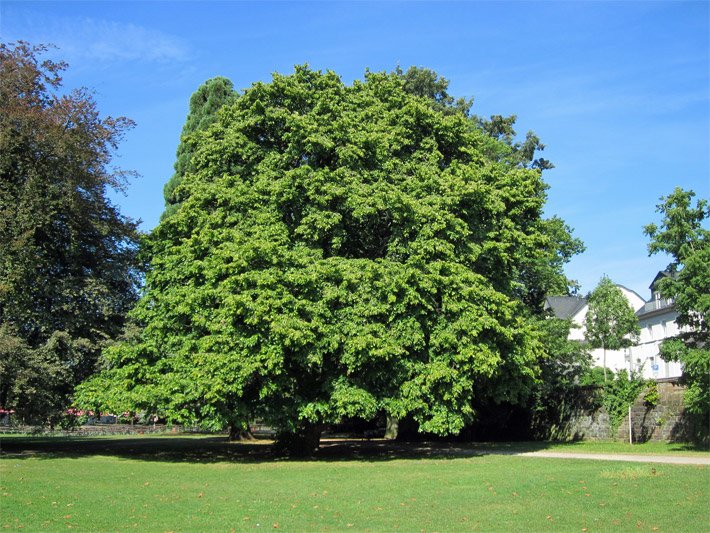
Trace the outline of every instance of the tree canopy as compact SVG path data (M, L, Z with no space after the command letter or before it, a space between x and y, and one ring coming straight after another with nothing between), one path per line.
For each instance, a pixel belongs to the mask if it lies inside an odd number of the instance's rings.
M540 360L541 377L533 392L533 396L528 403L531 413L531 424L532 434L535 438L552 439L568 438L571 422L575 416L584 406L592 403L592 399L586 390L580 389L580 384L591 369L591 357L586 344L569 338L572 328L579 327L573 323L571 319L561 319L554 317L540 318L537 326L542 336L542 341L545 347L546 356Z
M65 64L39 58L47 48L20 42L15 45L0 44L0 251L0 407L15 410L22 418L45 418L62 411L75 384L93 372L100 349L121 332L125 316L136 300L137 275L136 248L138 236L135 223L122 216L106 195L109 189L120 190L129 174L110 167L112 156L122 136L133 123L125 118L101 117L89 92L81 88L64 95L58 94Z
M659 225L653 224L646 225L643 232L650 237L649 255L665 251L672 259L667 268L668 275L659 281L657 288L664 297L673 299L678 315L676 322L683 330L678 337L664 342L661 346L661 356L666 360L680 361L683 365L684 376L688 383L686 403L690 411L701 415L706 422L710 413L710 326L707 319L710 308L710 230L702 226L710 216L710 208L707 200L699 199L693 204L694 192L676 188L670 195L661 198L656 210L664 217Z
M456 433L475 416L474 399L516 403L526 400L539 372L538 363L545 350L531 317L548 285L566 291L568 284L560 266L580 246L560 219L543 219L546 186L539 170L499 155L511 152L507 144L492 137L464 112L444 112L442 102L411 89L401 73L371 73L347 87L336 74L297 67L292 75L274 75L271 83L256 83L219 111L215 123L193 134L190 167L178 188L181 205L155 229L146 244L151 261L144 294L132 315L144 328L137 339L109 348L105 353L107 370L83 386L78 397L83 404L146 409L175 421L221 428L261 417L281 430L283 439L316 442L320 426L347 417L373 418L380 411L396 417L413 416L422 430L442 435Z

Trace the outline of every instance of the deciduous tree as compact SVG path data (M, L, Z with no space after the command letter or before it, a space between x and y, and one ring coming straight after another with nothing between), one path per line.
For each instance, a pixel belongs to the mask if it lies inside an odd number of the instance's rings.
M617 350L631 346L638 337L640 330L635 312L621 291L607 276L603 276L598 285L590 295L588 302L588 310L585 319L585 336L587 341L592 348L603 348L603 359L604 375L606 381L606 349Z
M12 45L0 44L0 251L0 350L3 355L0 374L0 407L16 410L22 418L50 420L65 407L74 385L94 371L99 350L120 333L126 313L136 301L136 246L138 237L135 223L122 216L106 195L109 189L120 190L128 174L110 167L113 152L131 121L124 118L101 117L89 92L83 89L60 95L61 74L67 65L39 58L47 49L22 42Z
M678 315L676 321L683 330L680 335L661 344L661 356L666 360L680 361L683 365L684 376L687 382L686 404L689 410L700 415L706 423L710 414L710 326L707 319L710 308L710 231L703 225L710 216L710 208L706 199L698 199L693 206L694 192L676 188L668 197L662 197L656 211L663 216L660 225L652 224L645 226L644 233L650 237L649 254L665 252L673 259L667 268L669 275L659 282L658 289L664 297L673 299Z
M181 182L182 204L155 229L148 242L151 265L146 278L146 292L132 315L145 326L139 339L110 348L106 353L107 371L83 387L81 397L88 406L99 397L129 399L138 407L159 411L171 420L221 428L261 416L279 429L281 441L297 451L313 451L323 425L347 417L371 418L381 411L395 417L413 416L421 430L443 435L456 433L474 417L474 397L512 403L524 401L530 393L544 349L521 295L522 274L540 249L563 258L565 252L550 235L549 225L564 231L564 224L542 219L546 186L539 170L487 157L482 149L496 142L463 113L444 113L428 96L410 93L401 74L370 73L347 87L336 74L298 67L291 76L274 75L272 83L257 83L223 108L214 124L195 135L190 170ZM119 389L110 393L96 383Z

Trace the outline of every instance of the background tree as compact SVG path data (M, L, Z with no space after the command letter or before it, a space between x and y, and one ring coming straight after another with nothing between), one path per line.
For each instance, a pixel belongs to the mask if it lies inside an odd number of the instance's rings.
M355 417L371 419L380 411L395 417L412 416L422 431L453 435L475 416L474 399L521 404L529 397L544 350L529 309L521 298L521 273L529 266L531 253L547 242L546 254L566 254L553 243L570 240L551 238L543 214L546 187L539 170L488 157L481 150L496 141L462 113L445 113L426 96L409 93L400 74L368 73L365 79L346 87L337 75L298 67L291 76L274 75L272 83L257 83L218 113L216 122L194 137L193 168L181 181L182 206L157 227L146 244L151 263L146 279L146 291L132 315L144 328L139 339L106 350L106 371L82 387L78 398L86 405L113 398L132 399L135 409L161 410L169 420L220 428L260 416L279 429L281 441L296 451L313 451L324 424ZM557 231L567 227L552 222Z
M454 113L461 114L468 117L471 107L473 103L473 99L460 98L456 99L448 93L449 81L445 78L440 76L433 70L421 67L412 66L405 72L398 66L393 73L403 80L403 89L408 93L428 99L439 111L448 114Z
M136 301L136 246L138 236L135 223L123 217L107 198L108 189L120 190L128 174L108 167L123 132L133 124L127 118L101 118L89 93L82 89L59 95L64 64L38 58L47 48L20 42L15 45L0 44L0 251L0 407L16 410L23 419L54 420L66 404L75 384L93 372L100 349L121 332L125 314Z
M551 317L539 319L538 326L542 334L542 341L546 349L546 354L540 363L541 372L540 379L536 386L530 403L531 409L531 424L532 436L539 439L563 440L569 437L569 424L578 413L590 407L594 401L587 388L582 387L582 381L591 368L591 358L586 345L578 341L569 339L571 328L576 327L571 320Z
M177 157L174 167L175 172L164 188L164 194L166 209L163 216L167 216L176 210L181 201L180 195L177 189L185 175L193 169L191 159L196 142L192 135L196 132L206 130L216 119L218 111L225 105L234 99L236 95L231 81L223 77L216 77L205 81L190 98L189 113L182 130L180 141L177 150Z
M606 382L606 349L617 350L632 346L640 333L638 320L633 309L621 291L607 276L603 276L597 286L589 296L587 314L585 318L585 337L591 348L602 348L603 354L604 377Z
M678 314L676 321L683 331L675 338L664 341L661 346L661 356L666 360L680 361L683 365L683 374L688 386L685 399L688 410L701 416L706 430L710 412L710 329L707 318L710 308L710 231L702 226L710 216L710 210L707 199L698 199L693 207L694 192L676 188L668 197L662 197L656 211L664 216L659 226L652 224L645 226L644 233L650 237L649 255L665 251L673 259L667 268L669 275L660 281L657 288L665 298L672 298Z

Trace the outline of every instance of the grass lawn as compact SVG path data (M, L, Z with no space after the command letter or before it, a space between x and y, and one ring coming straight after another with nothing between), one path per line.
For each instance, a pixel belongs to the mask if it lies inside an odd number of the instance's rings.
M221 531L263 529L297 531L668 531L710 531L710 471L707 467L580 460L562 460L479 454L478 446L459 453L442 453L440 449L417 445L395 447L387 443L328 443L314 460L291 460L272 457L264 444L230 444L217 437L135 436L89 438L2 438L3 455L0 464L0 527L36 531L76 529L86 531Z
M542 450L556 452L600 454L664 455L679 456L693 456L710 457L710 450L691 444L685 443L647 442L630 444L623 441L578 441L574 442L516 442L500 444L496 443L474 443L469 446L483 450L488 449L495 449L519 452Z
M616 441L597 442L593 441L577 441L579 442L557 443L553 443L545 446L545 450L559 452L590 453L639 454L640 455L648 454L653 455L672 455L701 456L710 457L710 451L690 444L680 443L650 442L629 444L628 442Z

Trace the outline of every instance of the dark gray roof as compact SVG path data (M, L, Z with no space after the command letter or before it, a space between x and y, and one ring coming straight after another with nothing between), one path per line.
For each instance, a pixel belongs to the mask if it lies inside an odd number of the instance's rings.
M655 277L654 278L649 288L652 292L655 291L655 286L658 281L663 278L674 276L667 270L663 271L659 271Z
M546 309L551 309L555 317L564 319L568 319L572 317L583 307L587 304L587 299L585 298L573 296L547 296L544 307Z
M650 316L668 313L675 313L675 307L673 299L652 299L645 303L646 304L636 312L637 317L642 318L647 318Z

